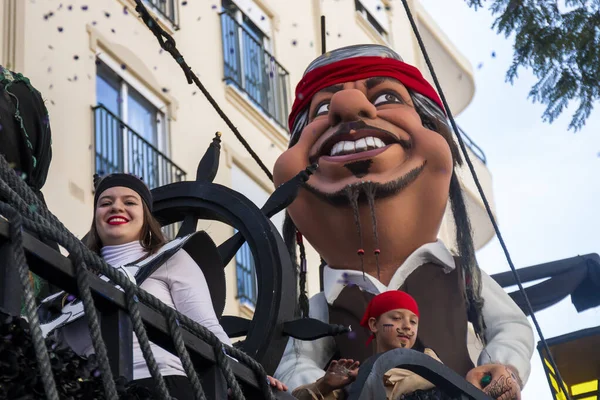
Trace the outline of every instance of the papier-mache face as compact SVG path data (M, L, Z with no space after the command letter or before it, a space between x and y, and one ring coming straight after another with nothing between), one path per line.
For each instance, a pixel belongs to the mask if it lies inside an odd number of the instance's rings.
M369 194L375 202L381 237L385 239L387 221L404 224L406 230L420 231L419 235L435 239L447 202L449 184L453 169L453 158L448 141L441 135L425 126L417 110L423 104L416 104L409 90L427 94L429 108L437 107L437 95L414 68L390 57L396 54L387 49L386 58L381 57L382 46L354 46L332 52L328 57L322 56L314 62L317 66L307 72L297 91L297 97L291 120L293 145L278 158L274 171L275 184L279 185L292 177L311 163L317 163L318 167L288 211L295 224L328 263L342 263L345 268L358 266L350 258L333 256L349 244L356 249L362 245L356 230L356 217L349 209L354 197L359 204L358 211L361 218L369 219L367 207ZM368 253L369 238L364 234L363 244Z

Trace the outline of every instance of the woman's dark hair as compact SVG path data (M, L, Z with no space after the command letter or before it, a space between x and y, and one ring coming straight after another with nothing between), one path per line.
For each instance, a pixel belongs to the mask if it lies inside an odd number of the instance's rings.
M151 254L157 252L167 241L161 229L161 225L154 217L145 203L141 201L143 209L143 224L141 229L140 240L141 246ZM100 250L103 246L97 231L96 220L94 215L90 229L84 242L89 249L100 255Z

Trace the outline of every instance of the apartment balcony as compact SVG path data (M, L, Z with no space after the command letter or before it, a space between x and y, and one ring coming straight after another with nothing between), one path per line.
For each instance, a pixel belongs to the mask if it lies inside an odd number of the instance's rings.
M475 84L472 67L469 61L464 57L447 37L432 18L418 2L414 2L417 25L439 81L446 97L453 115L457 116L466 108L473 98L475 91ZM416 49L419 54L417 60L419 69L423 72L424 77L433 84L433 80L419 48Z
M256 306L258 298L258 289L256 275L256 268L254 264L254 258L248 244L244 242L244 244L237 253L235 257L237 282L237 294L236 299L250 309L254 310Z
M494 237L495 233L492 225L472 175L465 161L462 166L456 170L457 174L463 190L465 204L470 220L472 228L474 246L476 250L480 249L484 246ZM496 217L491 174L486 164L487 160L485 154L481 148L459 127L460 132L466 147L468 155L472 163L483 190L489 203L495 218ZM446 243L452 247L455 236L455 228L450 207L448 207L446 212L445 219L441 227L440 236Z
M101 104L93 108L95 132L95 172L101 175L122 172L129 173L143 178L143 180L151 189L176 182L184 181L187 174L168 157L131 128Z
M177 0L143 0L148 4L152 7L151 8L159 14L159 16L168 21L172 24L175 30L179 30L179 18L178 11Z
M172 183L186 180L186 173L164 154L101 104L92 108L94 115L95 139L95 171L100 175L125 172L141 177L150 189ZM163 233L170 239L175 238L181 224L177 223L163 227Z
M250 102L282 128L287 131L287 121L289 110L290 87L288 71L280 64L270 52L265 49L265 43L268 43L268 38L259 36L256 31L251 31L237 21L234 16L226 12L220 14L221 20L224 67L224 81L228 84L233 86L244 93Z

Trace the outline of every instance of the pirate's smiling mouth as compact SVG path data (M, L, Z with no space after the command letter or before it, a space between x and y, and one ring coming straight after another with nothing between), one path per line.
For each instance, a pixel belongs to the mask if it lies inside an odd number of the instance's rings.
M321 144L315 154L309 157L309 161L313 163L317 162L321 156L327 161L337 162L347 162L356 159L373 157L381 153L394 144L400 144L405 150L409 150L412 146L411 141L398 138L393 134L385 130L367 125L364 122L360 121L355 123L350 123L343 126L335 133Z

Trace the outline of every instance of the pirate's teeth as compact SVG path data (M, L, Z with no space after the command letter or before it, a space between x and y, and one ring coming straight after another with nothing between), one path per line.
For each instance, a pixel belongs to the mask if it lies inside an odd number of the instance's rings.
M355 141L341 141L335 144L332 148L330 152L330 156L335 156L355 153L369 150L379 148L385 147L385 143L380 139L372 137L365 137L367 138L362 138Z
M338 154L342 152L344 146L344 142L337 142L332 149L331 154L332 155Z
M367 150L367 143L365 139L366 138L364 138L357 140L355 143L355 148L356 152Z
M355 147L354 142L348 141L344 141L343 150L343 152L348 153L350 153L355 152Z

